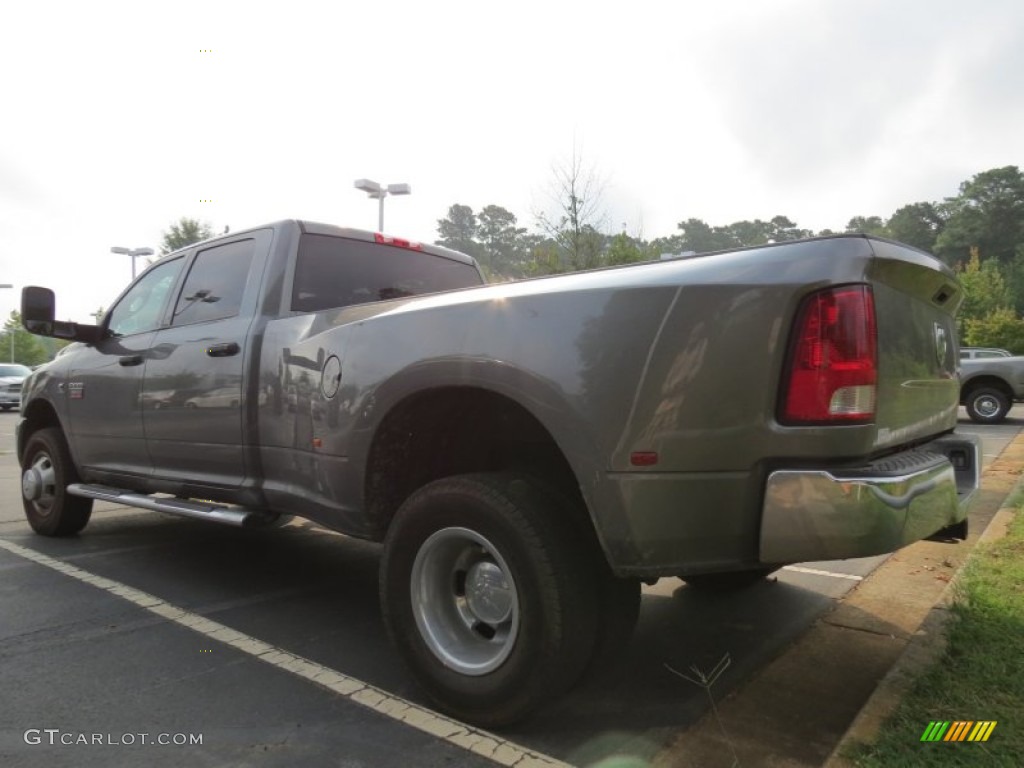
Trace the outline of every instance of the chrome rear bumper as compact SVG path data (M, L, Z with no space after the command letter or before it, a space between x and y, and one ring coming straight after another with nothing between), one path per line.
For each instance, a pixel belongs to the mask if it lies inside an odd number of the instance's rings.
M980 441L973 436L958 435L942 438L909 451L857 468L838 470L781 470L770 473L766 486L760 537L760 562L778 564L869 556L891 552L965 519L969 500L978 486L980 475Z

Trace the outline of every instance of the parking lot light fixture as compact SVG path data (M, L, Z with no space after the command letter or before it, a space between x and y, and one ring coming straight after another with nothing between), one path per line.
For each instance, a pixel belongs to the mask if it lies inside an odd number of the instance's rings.
M121 247L112 247L111 250L112 253L129 255L131 257L132 273L132 280L134 281L136 274L136 264L135 259L140 256L148 256L153 255L154 251L150 248L140 248L132 249Z
M409 184L405 183L399 183L383 185L369 179L357 179L354 184L355 188L359 189L366 192L370 198L378 199L379 203L378 228L379 233L384 231L384 199L389 195L406 195L411 194L411 188Z

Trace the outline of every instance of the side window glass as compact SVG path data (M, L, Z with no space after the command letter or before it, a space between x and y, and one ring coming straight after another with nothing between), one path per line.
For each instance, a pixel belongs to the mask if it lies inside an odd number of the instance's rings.
M118 336L125 336L152 330L158 327L166 301L185 260L180 257L158 266L146 273L125 295L111 311L107 326L109 333Z
M254 253L254 240L244 240L206 249L198 253L189 272L174 310L173 325L181 325L229 318L238 314L246 286Z

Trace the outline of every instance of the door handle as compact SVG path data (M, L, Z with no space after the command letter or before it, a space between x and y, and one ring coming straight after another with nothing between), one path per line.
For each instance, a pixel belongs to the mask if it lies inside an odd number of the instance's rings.
M141 365L144 361L143 355L139 354L120 357L118 361L119 365L126 367Z
M211 357L226 357L236 355L240 350L240 346L234 342L228 342L230 343L225 343L213 345L207 348L206 354Z

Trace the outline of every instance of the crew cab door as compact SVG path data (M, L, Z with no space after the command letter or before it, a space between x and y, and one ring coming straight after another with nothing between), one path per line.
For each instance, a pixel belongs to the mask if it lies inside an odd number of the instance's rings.
M270 230L247 234L197 250L190 261L167 325L156 333L147 361L143 386L143 420L147 448L152 459L155 477L230 488L239 486L246 477L245 443L250 330L255 316L259 284L271 235Z
M185 260L177 258L157 265L142 275L117 302L107 315L104 327L105 338L95 344L83 345L74 351L68 378L62 385L69 416L69 436L79 465L88 469L132 475L149 475L153 470L145 445L142 418L143 401L142 386L146 360Z

